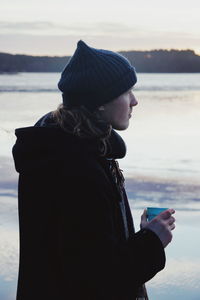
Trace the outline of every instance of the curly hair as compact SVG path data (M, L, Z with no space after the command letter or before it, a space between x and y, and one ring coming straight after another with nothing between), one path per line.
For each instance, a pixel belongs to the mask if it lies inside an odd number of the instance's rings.
M101 157L107 153L109 143L108 140L111 134L112 126L102 119L100 112L96 109L94 112L90 112L85 106L74 107L69 109L62 104L60 104L56 110L51 113L55 122L65 131L81 138L88 139L95 139L99 140L100 149L99 149Z

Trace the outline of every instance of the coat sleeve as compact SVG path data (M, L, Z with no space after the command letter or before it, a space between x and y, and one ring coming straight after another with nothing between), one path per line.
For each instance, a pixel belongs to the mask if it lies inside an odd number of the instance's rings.
M160 240L155 233L149 230L142 230L132 235L128 241L124 242L119 242L116 236L116 229L114 219L113 196L106 183L91 176L86 176L73 175L63 178L63 182L59 182L61 187L57 199L57 210L59 215L60 225L60 247L62 254L65 270L70 270L77 280L77 273L81 281L84 277L84 282L93 282L100 290L102 285L104 290L109 294L113 289L119 294L128 289L134 290L139 286L152 278L158 272L164 268L165 264L165 256L164 249Z

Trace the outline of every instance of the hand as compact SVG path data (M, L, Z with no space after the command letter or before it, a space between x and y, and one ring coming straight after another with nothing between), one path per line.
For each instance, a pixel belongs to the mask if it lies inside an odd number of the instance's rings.
M141 217L141 222L140 227L152 230L153 232L157 234L157 235L160 239L162 243L164 248L170 243L172 239L172 235L171 231L175 229L175 223L174 225L175 219L175 218L171 215L175 213L175 210L173 209L169 209L165 211L164 211L158 215L153 219L149 222L147 220L147 213L146 209L145 209Z

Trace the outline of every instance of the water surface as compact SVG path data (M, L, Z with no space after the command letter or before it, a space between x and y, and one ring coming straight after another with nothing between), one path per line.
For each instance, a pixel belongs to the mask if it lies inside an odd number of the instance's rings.
M134 109L129 129L120 133L127 144L127 156L119 162L126 178L126 186L135 223L136 229L139 230L140 216L145 206L172 207L176 209L177 228L174 232L173 242L166 249L167 263L166 268L147 284L150 300L200 300L200 286L199 282L200 274L200 191L199 182L200 170L200 74L138 74L138 83L135 89L135 95L139 103ZM17 193L17 175L14 170L11 149L15 141L14 129L19 127L32 126L43 114L56 108L61 100L61 95L57 89L58 73L21 73L13 75L0 75L0 211L0 300L14 300L16 291L18 264L19 241L18 234Z

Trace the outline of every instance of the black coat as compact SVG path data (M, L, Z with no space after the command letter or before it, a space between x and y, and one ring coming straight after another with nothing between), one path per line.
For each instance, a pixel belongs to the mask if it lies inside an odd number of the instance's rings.
M17 300L134 300L139 286L149 280L165 266L165 254L161 241L151 230L144 230L134 233L133 223L129 206L125 196L126 217L128 225L129 239L126 238L122 213L119 205L121 197L111 174L108 160L104 157L100 157L97 153L96 142L81 139L66 133L58 128L29 127L16 130L17 141L13 149L16 169L19 173L19 212L20 234L20 261Z

